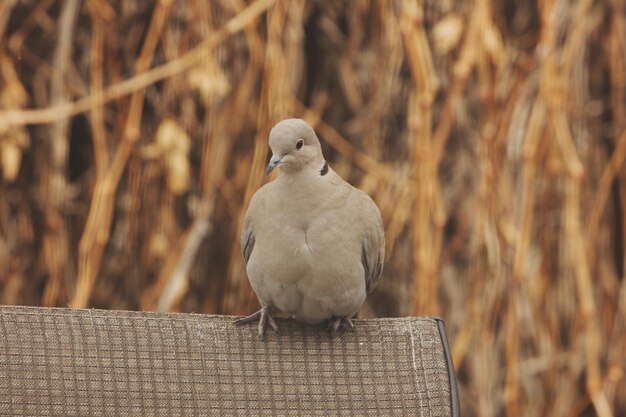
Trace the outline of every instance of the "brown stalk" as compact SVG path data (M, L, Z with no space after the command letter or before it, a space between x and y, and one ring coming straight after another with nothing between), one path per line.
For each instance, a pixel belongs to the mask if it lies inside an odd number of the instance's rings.
M519 329L520 323L518 312L520 305L520 298L524 289L525 267L529 254L535 202L535 192L534 188L536 179L540 142L544 133L545 107L540 98L537 98L532 108L522 152L523 157L520 217L515 244L515 252L512 269L512 287L509 291L509 307L507 311L507 336L505 340L506 364L506 384L504 388L504 399L507 413L510 417L520 415L521 411L520 405L522 401L519 384L520 345Z
M586 239L590 242L594 242L598 231L601 217L606 205L607 200L613 183L618 175L626 160L626 130L617 138L617 144L609 161L602 173L597 187L597 191L587 219L587 225L585 233Z
M103 66L104 26L107 22L107 16L103 16L99 11L97 5L103 2L95 0L88 1L88 7L93 28L92 41L91 43L90 90L96 94L100 94L104 85L103 76ZM104 177L109 161L108 149L106 141L106 132L103 124L104 120L103 109L104 103L100 102L91 109L90 114L90 121L93 132L94 159L96 171L96 176L100 178Z
M616 142L615 148L600 178L597 188L597 192L587 218L586 232L587 238L591 244L595 241L601 218L613 183L618 176L621 168L626 160L626 105L624 101L626 86L626 42L623 37L626 32L626 27L623 15L617 12L613 14L609 44L610 70L612 85L616 87L612 89L611 102L616 121L614 126Z
M566 193L565 212L565 228L570 241L571 256L575 263L574 271L578 298L580 304L581 314L586 336L585 341L586 385L595 409L599 416L608 417L613 415L611 408L603 391L602 375L599 362L601 351L601 336L597 319L596 305L593 295L593 287L587 260L586 247L580 223L580 184L573 178L568 185L568 189Z
M162 288L155 306L150 305L149 308L158 311L170 311L173 307L184 295L188 287L188 272L194 260L202 241L210 230L211 226L210 220L211 212L211 207L209 201L205 200L196 215L196 217L188 232L181 237L180 241L176 247L181 248L180 251L176 251L173 259L174 265L170 273L170 268L164 267L163 271L167 271L167 275L165 275L159 281L166 283Z
M413 143L413 176L415 195L414 208L415 212L412 225L414 306L415 312L419 314L426 312L436 314L438 307L436 294L440 247L434 247L440 244L441 222L431 223L437 216L438 199L437 168L430 156L432 152L431 126L432 114L432 104L437 86L432 59L421 21L422 12L415 3L404 1L400 24L400 28L409 66L412 76L413 88L409 97L409 107L408 125L411 139Z
M46 306L52 306L57 304L63 279L67 277L68 264L70 264L67 234L67 228L62 209L68 196L66 174L69 143L68 130L68 120L59 120L51 127L50 154L50 162L43 167L41 186L41 194L49 202L45 215L47 227L43 237L43 259L49 275L41 302ZM76 0L68 0L63 6L58 24L58 41L53 61L50 100L51 106L62 105L67 101L67 90L65 86L65 80L72 51L72 34L74 30L79 9L80 2Z
M478 58L477 51L481 50L482 37L481 36L483 26L491 24L485 9L486 5L485 1L479 1L469 19L467 32L465 36L465 41L461 48L458 60L454 63L453 72L453 80L442 109L439 121L433 133L434 151L435 160L440 161L444 151L454 120L454 113L457 103L464 91L470 74L477 62Z

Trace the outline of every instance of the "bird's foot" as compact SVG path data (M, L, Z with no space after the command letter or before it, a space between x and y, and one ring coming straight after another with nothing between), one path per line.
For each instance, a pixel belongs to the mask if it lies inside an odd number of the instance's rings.
M355 328L351 318L345 317L334 317L330 319L328 326L328 331L333 337L337 332L339 328L342 324L345 328L351 332L355 332Z
M279 328L271 314L269 307L265 306L256 312L248 316L238 319L234 323L238 325L246 324L254 322L258 320L258 333L261 338L263 338L265 334L265 331L268 325L276 332L279 333Z

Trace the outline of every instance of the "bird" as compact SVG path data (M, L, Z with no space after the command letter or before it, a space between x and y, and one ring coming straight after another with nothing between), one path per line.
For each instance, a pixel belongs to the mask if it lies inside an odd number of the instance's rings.
M279 175L256 191L250 201L242 223L240 242L249 282L261 305L261 309L251 315L236 320L237 325L258 322L258 334L263 338L268 326L279 333L273 314L282 313L306 324L315 325L327 322L329 334L335 335L340 326L354 332L353 320L368 295L378 284L383 268L385 253L384 229L380 210L369 195L346 182L330 167L323 155L320 142L313 128L302 119L291 118L278 122L269 132L269 144L272 154L264 174L269 175L274 169L279 168Z

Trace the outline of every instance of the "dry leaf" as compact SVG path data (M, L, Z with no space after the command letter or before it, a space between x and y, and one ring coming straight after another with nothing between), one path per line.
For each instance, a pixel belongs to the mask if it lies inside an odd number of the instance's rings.
M13 143L8 141L3 141L0 146L0 161L2 169L3 177L7 182L11 182L15 180L19 172L21 161L21 149Z
M148 250L150 256L154 259L160 259L164 257L169 249L169 241L165 235L162 231L158 231L153 233L149 239L149 243Z
M452 14L447 16L435 24L432 34L436 53L440 55L444 55L457 47L461 38L463 31L463 21L457 14Z
M219 99L225 96L230 90L230 84L226 76L217 63L213 60L208 60L205 65L199 65L192 68L188 74L188 82L191 88L198 90L204 104L208 105L215 99Z
M21 164L22 154L23 150L28 147L30 142L28 133L24 127L7 127L0 132L0 163L4 180L8 182L14 181L18 175ZM0 53L0 84L3 88L0 91L0 109L11 108L23 108L27 100L27 93L22 84L16 71L12 59Z
M167 178L167 183L169 188L173 194L179 195L185 192L189 188L190 176L190 169L187 154L182 152L172 152L166 156Z
M148 148L144 148L144 155L161 158L166 170L166 176L168 188L174 194L179 195L183 193L189 188L190 174L188 155L191 145L191 141L185 130L181 128L177 122L170 118L166 118L161 123L157 131L156 136L155 144Z
M483 39L483 43L486 50L494 64L498 65L503 62L504 56L504 50L501 36L498 30L494 26L490 24L484 28L482 33Z

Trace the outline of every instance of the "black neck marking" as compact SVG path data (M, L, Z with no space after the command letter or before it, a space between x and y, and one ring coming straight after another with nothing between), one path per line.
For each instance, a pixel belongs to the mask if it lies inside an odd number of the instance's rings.
M323 166L320 171L320 175L322 176L326 175L329 171L329 166L327 162L325 161Z

